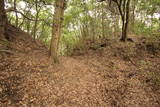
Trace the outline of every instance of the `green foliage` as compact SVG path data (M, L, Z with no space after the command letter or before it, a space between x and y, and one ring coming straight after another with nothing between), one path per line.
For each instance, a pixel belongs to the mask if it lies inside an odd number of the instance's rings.
M73 53L74 49L78 49L84 51L86 47L85 44L86 40L94 41L95 44L91 47L98 49L99 45L95 42L108 37L114 36L113 33L118 34L120 31L122 22L120 22L120 17L117 9L112 7L113 3L110 7L108 2L98 2L95 0L84 0L86 1L78 0L70 0L67 5L64 18L63 32L62 37L60 42L61 46L60 52L62 55L69 54ZM34 31L35 20L36 16L36 2L40 11L38 17L38 24L36 30L37 30L36 35L36 39L42 40L45 44L49 46L52 34L52 30L53 16L54 6L53 4L54 0L44 0L46 1L38 0L24 0L17 0L16 2L17 6L17 10L23 13L27 18L22 15L18 14L19 19L18 22L18 27L32 35ZM130 20L134 22L134 27L131 23L131 27L136 35L143 35L150 39L151 41L160 40L160 31L159 33L160 23L159 18L155 17L159 10L160 2L159 0L137 0L133 1L132 0L130 13L132 17L136 17ZM15 11L7 13L9 21L14 25L16 21ZM9 0L5 2L8 8L15 6L12 0ZM132 13L134 9L134 14ZM135 6L135 11L134 8Z
M160 40L160 36L159 27L157 24L158 23L156 19L154 26L150 26L152 27L146 25L144 22L138 21L136 23L134 29L134 33L138 35L143 35L150 39L155 41L156 40Z
M65 54L70 55L72 52L77 42L76 38L74 37L73 33L69 33L71 34L66 34L62 37L61 42L63 45L61 45L61 49L63 53L60 53L64 55Z

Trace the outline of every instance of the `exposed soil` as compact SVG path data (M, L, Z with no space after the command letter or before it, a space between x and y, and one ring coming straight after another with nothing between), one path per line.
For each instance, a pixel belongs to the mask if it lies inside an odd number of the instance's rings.
M136 43L135 42L121 43L114 40L108 41L106 47L103 47L96 50L89 50L86 54L78 56L66 57L60 57L60 64L52 65L49 60L47 48L39 41L34 42L34 40L27 34L17 29L12 26L8 26L8 34L11 40L9 45L6 49L10 52L4 52L0 54L0 106L5 107L160 107L160 90L159 83L154 74L155 72L158 76L160 73L160 61L159 52L155 55L149 53Z

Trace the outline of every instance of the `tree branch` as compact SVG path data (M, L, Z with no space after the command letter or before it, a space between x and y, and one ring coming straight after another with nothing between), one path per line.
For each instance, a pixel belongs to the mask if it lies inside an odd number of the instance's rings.
M8 8L10 9L6 9L7 14L9 12L15 12L20 14L25 18L32 21L44 21L44 19L36 20L28 17L23 13L19 11L14 9L15 8Z

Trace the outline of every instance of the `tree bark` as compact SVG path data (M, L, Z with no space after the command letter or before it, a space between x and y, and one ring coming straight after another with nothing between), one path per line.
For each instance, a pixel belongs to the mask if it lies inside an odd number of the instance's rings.
M34 27L33 31L33 35L34 41L36 39L37 27L38 23L39 13L41 9L41 6L38 10L38 1L37 0L35 1L36 3L36 14Z
M51 60L55 63L59 63L58 57L58 53L59 43L61 35L63 22L64 14L64 12L66 4L66 0L56 0L55 3L55 11L53 19L53 24L52 37L50 47L50 53L49 53L51 57Z
M102 1L102 8L101 6L102 10L102 18L101 16L102 20L101 18L102 22L101 25L102 23L102 37L104 40L105 36L105 24L104 17L105 19L104 14L104 5Z
M129 16L130 6L129 8L130 4L130 0L111 0L111 1L116 3L117 6L121 17L122 23L122 35L120 40L125 42L127 38L127 33L129 20ZM104 1L106 0L97 0L100 2Z
M7 19L4 7L5 6L4 1L5 0L0 0L0 39L3 39L1 40L5 39L5 26L7 22Z
M127 4L125 0L123 7L123 11L122 24L122 35L120 40L125 42L127 38L128 27L129 19L129 13L130 9L129 8L130 4L130 0L127 1ZM125 2L126 3L126 7L125 4Z
M131 25L129 29L133 32L131 33L134 33L135 25L135 18L136 10L136 6L138 2L138 0L133 0L135 1L131 1L132 6L129 6L132 8L132 12L130 16L130 20L131 18L129 26L130 25ZM131 28L131 26L132 26L132 27Z
M18 21L19 21L17 12L15 12L16 17L15 24L17 28L18 26ZM16 2L18 1L14 0L14 10L17 10L17 7Z

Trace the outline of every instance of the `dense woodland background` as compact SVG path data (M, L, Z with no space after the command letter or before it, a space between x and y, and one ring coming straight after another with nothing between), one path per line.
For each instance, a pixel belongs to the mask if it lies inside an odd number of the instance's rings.
M11 106L20 107L57 107L61 106L68 107L153 107L160 107L160 0L0 0L0 106L5 107Z
M124 36L123 32L123 24L127 23L126 31L131 34L139 35L143 35L147 37L158 39L159 34L160 22L160 16L159 12L160 12L159 4L160 4L159 0L102 0L97 0L99 1L93 0L71 0L69 1L61 0L58 2L64 2L65 4L64 8L65 12L64 16L61 18L64 19L63 26L62 24L63 30L62 35L60 41L60 51L59 49L61 55L70 55L74 49L78 49L82 50L86 47L84 46L86 41L91 42L103 41L107 38L112 38L119 36L119 37ZM52 36L52 30L57 28L52 27L55 20L53 20L54 8L57 5L53 5L54 1L50 0L5 0L5 4L6 13L8 18L8 22L20 28L24 31L29 33L35 39L42 40L49 47ZM126 8L128 4L129 8ZM58 22L59 24L62 22ZM59 13L54 13L57 14Z

